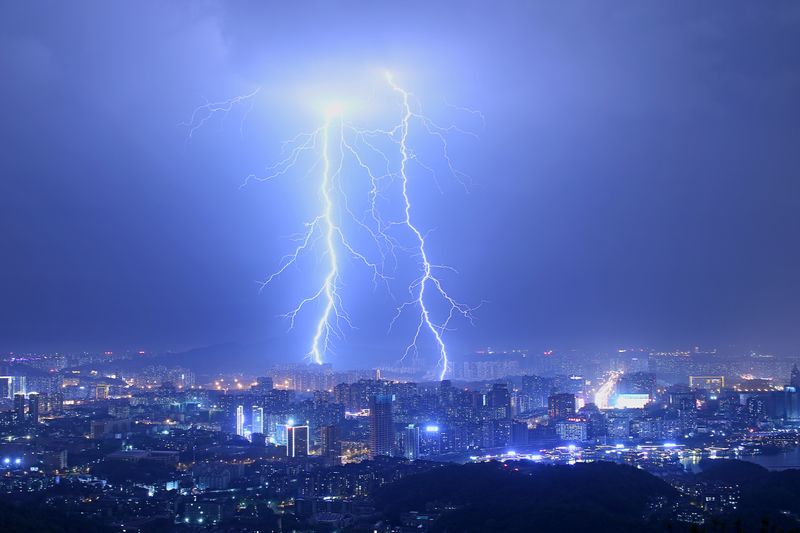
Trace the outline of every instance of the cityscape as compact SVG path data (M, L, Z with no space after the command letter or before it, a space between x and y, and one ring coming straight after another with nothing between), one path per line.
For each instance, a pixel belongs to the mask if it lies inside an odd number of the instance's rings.
M377 368L336 372L330 365L300 364L276 365L259 376L223 371L207 376L170 363L172 356L140 353L16 354L5 356L0 384L3 438L0 448L3 495L14 501L45 501L48 509L81 518L83 523L129 531L211 528L227 530L322 530L435 531L442 515L457 522L460 510L440 495L422 504L409 499L391 511L384 500L398 482L445 468L490 465L513 470L515 476L537 475L539 468L611 463L624 469L619 475L647 475L661 489L643 500L637 518L641 527L670 523L678 530L709 524L757 504L749 486L754 475L775 467L800 467L800 373L795 358L760 353L724 354L715 349L662 352L635 348L602 353L499 351L485 349L454 364L453 379L416 382L414 368ZM775 500L776 524L797 520ZM762 490L785 490L777 480L768 480ZM726 460L744 461L750 468L728 466Z
M4 102L0 141L0 532L90 533L247 532L413 533L556 532L774 533L800 531L800 201L800 5L792 2L452 2L197 2L170 0L143 2L0 2L0 94Z

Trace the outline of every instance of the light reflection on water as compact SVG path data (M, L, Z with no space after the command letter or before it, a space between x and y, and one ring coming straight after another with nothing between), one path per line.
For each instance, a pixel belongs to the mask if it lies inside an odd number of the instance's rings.
M791 450L775 454L753 455L742 455L737 457L737 459L757 464L771 471L777 471L795 468L800 470L800 448L795 448ZM703 457L700 455L692 455L686 454L680 461L683 467L687 472L696 473L701 472L700 463Z

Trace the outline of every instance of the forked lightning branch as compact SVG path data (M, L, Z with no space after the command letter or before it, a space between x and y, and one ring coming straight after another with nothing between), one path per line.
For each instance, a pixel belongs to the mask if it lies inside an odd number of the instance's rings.
M453 126L441 126L423 113L413 94L401 88L387 72L386 79L392 98L385 102L386 109L397 109L397 120L387 127L365 128L348 121L346 107L337 104L329 105L325 111L324 122L314 131L297 135L285 144L284 157L260 175L252 174L244 181L268 181L298 173L310 173L318 175L315 196L316 213L306 222L292 250L283 257L276 269L260 283L262 290L274 283L304 256L313 255L322 260L324 270L317 284L308 287L307 292L298 296L296 305L284 314L290 329L295 327L298 317L304 313L313 317L314 326L308 341L307 356L312 363L323 364L353 323L346 309L346 290L341 278L342 261L355 261L367 270L371 285L390 291L389 283L401 253L410 259L414 269L408 276L407 294L400 298L388 330L395 327L402 316L410 316L412 325L408 340L399 350L401 360L416 358L436 361L436 375L443 380L450 366L445 338L457 317L472 322L475 307L460 302L449 293L441 276L443 271L455 271L452 267L436 262L426 239L427 229L420 227L415 218L415 183L434 172L432 166L417 155L412 127L436 146L443 165L454 178L460 180L465 176L452 163L447 137L453 133L470 133ZM259 89L246 95L199 106L186 124L190 137L216 114L228 114L235 106L246 106L249 113ZM366 207L362 210L352 208L351 196L367 197ZM456 108L474 114L471 109Z

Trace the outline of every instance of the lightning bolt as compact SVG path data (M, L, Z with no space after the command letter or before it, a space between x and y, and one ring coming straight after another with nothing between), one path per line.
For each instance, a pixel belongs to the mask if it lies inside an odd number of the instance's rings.
M255 96L259 93L261 88L259 87L249 93L219 102L206 102L205 104L196 108L188 121L179 124L187 128L186 144L192 141L194 134L216 115L220 115L224 118L239 104L249 101L251 105L247 112L243 114L240 125L240 133L243 133L243 126L246 119L252 109L252 105Z
M329 150L330 124L330 118L322 129L323 144L322 149L324 164L320 189L320 193L323 199L323 218L325 229L325 242L326 250L329 260L329 269L325 277L322 290L325 302L323 313L318 322L313 338L310 354L314 363L322 364L322 355L327 351L329 337L331 333L330 321L332 312L336 312L338 272L338 262L334 240L336 229L332 217L333 204L330 191L331 173L331 166Z
M409 167L413 163L432 175L438 187L436 172L416 155L409 142L411 123L419 123L424 131L440 143L443 160L451 174L463 183L466 176L453 165L448 149L447 136L453 132L475 135L454 126L440 126L425 115L417 102L412 106L412 95L395 83L391 75L387 74L387 81L392 92L400 96L402 107L401 120L389 129L363 129L345 121L342 108L331 108L326 113L325 122L314 131L300 134L284 143L281 158L261 175L253 174L246 177L242 187L253 181L269 181L285 175L299 166L307 155L316 153L317 159L308 167L308 174L319 171L318 189L319 209L316 215L305 223L304 231L294 237L296 244L293 250L282 258L277 269L260 282L260 290L264 289L317 247L326 262L324 276L315 290L284 315L293 330L297 318L309 305L316 304L319 309L307 356L313 364L322 364L337 339L344 338L344 326L354 327L344 306L341 292L340 263L346 255L371 271L374 288L382 281L391 295L387 264L397 268L399 251L416 259L418 275L407 287L410 299L398 305L389 327L390 331L404 311L415 310L417 319L413 335L402 354L401 360L420 355L419 343L426 331L431 336L436 349L439 380L445 378L450 365L444 337L455 317L460 316L471 322L475 308L459 302L448 293L438 273L455 269L431 262L425 233L414 221ZM250 106L242 120L246 119L258 90L220 102L209 102L197 108L185 125L188 129L187 141L214 116L220 114L223 120L235 106L249 102ZM358 171L366 176L367 207L363 213L356 213L351 206L348 190L353 189ZM375 260L354 246L348 238L351 229L362 231L374 245ZM381 214L380 202L400 204L400 215L389 221ZM353 161L352 172L348 169L348 183L343 178L345 159ZM401 184L398 198L390 187L396 179ZM395 147L390 152L380 145L381 139ZM369 156L378 159L381 168L377 171ZM455 109L482 116L473 110L451 106Z
M297 316L309 303L322 301L322 310L316 324L307 356L314 364L322 364L326 354L331 351L332 339L344 337L342 324L353 327L350 317L343 305L340 289L339 251L343 251L372 271L374 284L378 280L387 280L379 264L371 260L350 243L337 214L337 198L342 197L345 213L361 227L369 229L349 208L341 181L345 147L351 150L345 140L345 124L339 109L328 111L325 123L312 133L299 135L288 144L295 144L288 156L269 169L265 176L249 175L248 180L268 181L286 173L297 164L303 152L312 151L320 144L322 168L318 192L321 202L319 214L306 224L306 230L298 239L299 243L292 253L284 257L281 266L261 283L262 290L282 274L318 242L322 241L323 253L327 258L327 270L320 286L311 296L302 299L297 306L284 315L290 322L289 329L293 329ZM331 142L332 131L339 136L338 167L333 165L335 143ZM370 234L377 238L377 234L370 229Z
M419 354L418 342L423 329L427 329L433 337L438 353L439 380L443 380L449 369L449 361L447 348L443 336L454 316L460 315L472 322L474 308L456 301L445 289L441 281L434 273L434 269L453 269L444 265L436 265L431 263L426 247L425 235L414 223L411 215L412 203L409 191L408 164L412 158L408 143L410 121L414 118L419 118L428 133L435 135L443 144L445 161L454 175L461 175L453 166L447 150L446 139L442 133L442 129L423 115L413 112L410 103L410 94L394 82L391 74L387 73L387 80L392 89L401 96L403 113L399 129L392 130L393 134L399 131L399 147L401 156L399 174L401 180L404 217L401 223L409 229L416 239L416 248L422 275L410 284L408 289L413 298L398 307L392 325L407 307L415 307L419 310L418 320L414 335L404 351L403 358L407 357L410 353ZM438 323L432 319L428 303L429 295L425 293L429 286L432 293L439 296L448 308L446 317Z

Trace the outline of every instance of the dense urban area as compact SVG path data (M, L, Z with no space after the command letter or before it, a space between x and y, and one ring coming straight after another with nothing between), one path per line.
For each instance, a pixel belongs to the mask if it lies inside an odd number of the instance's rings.
M800 466L797 450L800 421L800 374L793 358L754 353L738 354L696 349L689 351L616 350L610 353L499 351L487 349L453 363L448 381L424 380L414 367L337 372L328 365L282 365L252 376L224 370L204 376L172 363L170 356L143 353L9 354L4 359L0 380L1 419L0 481L6 526L52 516L64 517L79 530L158 531L209 529L225 531L378 531L383 532L502 529L524 531L531 518L545 531L569 520L596 519L586 502L601 498L603 508L617 509L603 521L610 530L713 528L715 524L770 523L791 529L800 525L800 490L794 470L770 471L759 465ZM532 491L528 505L515 505L510 491ZM557 497L559 505L535 505Z

